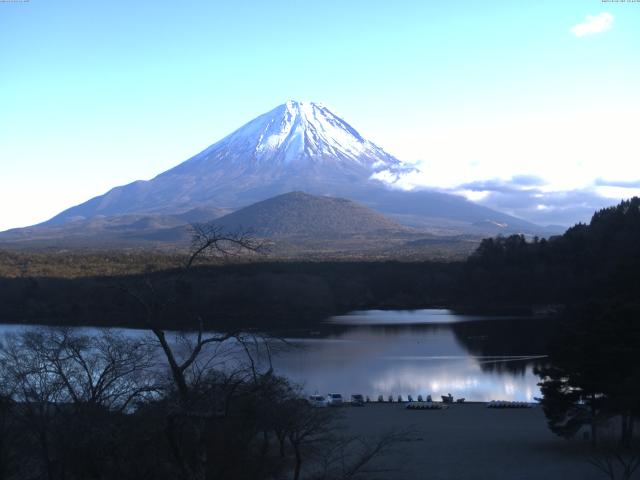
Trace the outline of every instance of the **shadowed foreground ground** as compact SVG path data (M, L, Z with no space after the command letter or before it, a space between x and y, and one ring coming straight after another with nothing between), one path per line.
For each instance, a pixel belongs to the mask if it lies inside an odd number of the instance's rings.
M588 442L581 440L568 441L558 438L548 430L543 412L540 408L526 409L488 409L485 404L454 405L446 410L411 411L398 404L370 404L362 408L344 407L344 420L349 434L367 436L380 434L389 429L413 429L411 440L402 443L395 452L385 457L383 465L397 471L374 474L372 478L419 480L459 479L464 480L486 479L541 480L580 480L603 479L603 475L587 462Z

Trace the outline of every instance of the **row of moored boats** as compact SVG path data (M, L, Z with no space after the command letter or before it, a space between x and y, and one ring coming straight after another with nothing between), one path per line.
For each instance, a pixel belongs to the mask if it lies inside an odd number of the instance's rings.
M420 394L414 399L413 395L408 395L405 399L401 394L396 397L390 395L386 398L382 395L378 395L376 403L407 403L407 409L440 409L445 408L449 404L465 402L465 398L454 399L453 395L450 394L441 396L442 402L433 402L431 395L424 397ZM372 399L368 396L364 396L360 394L352 394L348 403L341 393L330 393L325 396L316 393L308 397L309 403L315 407L340 406L344 404L349 404L352 406L363 406L367 403L373 403ZM492 400L487 405L488 408L530 408L534 405L528 402L512 401L498 401Z

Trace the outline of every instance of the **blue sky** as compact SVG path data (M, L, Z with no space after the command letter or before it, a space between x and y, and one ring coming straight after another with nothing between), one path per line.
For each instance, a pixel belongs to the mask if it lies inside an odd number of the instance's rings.
M258 115L289 99L323 101L366 136L402 160L419 162L421 172L406 180L406 186L424 185L459 192L488 205L544 223L574 221L599 204L640 192L640 164L637 127L640 123L640 3L614 3L597 0L515 2L507 1L333 1L301 2L287 1L181 2L112 0L107 2L32 0L24 3L0 3L0 229L36 223L119 184L152 177L182 161Z

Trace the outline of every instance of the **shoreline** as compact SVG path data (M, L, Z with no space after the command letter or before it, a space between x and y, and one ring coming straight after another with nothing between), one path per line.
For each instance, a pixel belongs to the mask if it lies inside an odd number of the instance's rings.
M565 440L556 436L547 428L545 416L541 408L509 408L499 409L487 408L487 402L465 402L440 410L407 410L405 404L386 404L370 403L361 408L346 406L342 408L341 423L347 434L371 439L390 431L408 431L407 439L391 453L381 459L380 464L391 470L383 478L390 480L417 480L427 478L431 480L476 480L495 479L518 480L596 480L602 478L600 472L588 464L589 442L582 440Z

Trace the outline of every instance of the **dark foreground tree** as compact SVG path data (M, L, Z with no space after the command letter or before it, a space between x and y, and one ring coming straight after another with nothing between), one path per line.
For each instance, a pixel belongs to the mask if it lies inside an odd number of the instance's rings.
M4 480L10 477L15 470L14 453L11 443L18 442L18 434L13 423L13 417L14 401L0 389L0 480Z
M552 431L564 437L572 437L586 425L590 426L592 443L597 443L598 426L617 417L620 422L620 440L623 445L631 444L634 434L634 423L640 415L640 315L640 308L636 305L621 305L605 306L597 304L591 304L569 312L550 348L549 366L537 370L542 379L540 385L543 396L542 405Z
M5 337L0 346L0 382L10 400L10 415L6 422L13 432L19 432L18 442L12 442L12 456L20 454L20 465L29 465L37 479L37 471L50 480L61 478L99 478L100 472L106 470L109 456L104 452L114 447L109 442L117 427L116 419L132 409L134 404L146 398L156 390L150 367L151 352L143 340L127 338L107 330L90 335L67 329L39 329Z
M168 287L160 288L148 277L145 283L138 290L126 289L127 293L135 299L143 311L145 325L155 337L164 356L170 375L170 382L165 386L166 396L165 435L172 455L179 468L181 477L191 480L205 480L212 463L208 440L216 434L212 430L220 431L222 412L228 412L227 401L235 389L246 384L250 373L242 366L237 366L229 377L219 369L219 350L224 350L230 342L234 346L243 345L242 327L223 333L205 332L201 312L184 312L194 317L183 322L197 325L197 332L193 336L181 335L172 342L162 324L167 306L174 302L181 289L182 280L179 275ZM193 232L192 248L184 263L183 273L188 272L201 258L213 255L225 257L243 252L256 252L260 246L246 233L228 234L214 224L197 224L192 226ZM257 374L254 367L253 372L254 382ZM231 393L222 387L232 387Z

